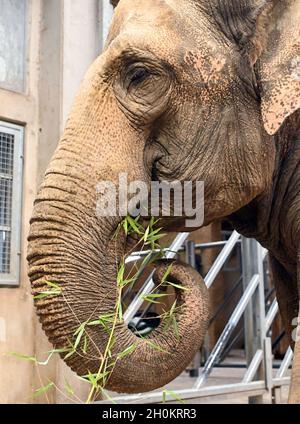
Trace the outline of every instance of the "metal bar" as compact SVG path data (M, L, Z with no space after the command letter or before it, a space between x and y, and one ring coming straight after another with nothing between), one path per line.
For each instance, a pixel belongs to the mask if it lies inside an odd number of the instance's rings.
M195 247L197 249L206 249L219 248L225 246L228 241L229 240L223 240L225 241L220 241L205 243L201 243L197 244L196 242ZM238 240L237 243L240 243L240 240Z
M274 387L278 387L283 386L290 385L290 381L291 381L290 377L285 377L279 378L275 377L273 380L273 383Z
M140 260L144 257L145 257L151 253L153 254L162 252L166 253L166 252L170 251L170 248L163 248L165 249L146 250L134 252L127 258L126 257L125 263L129 263L134 262ZM195 244L195 249L199 249L203 250L205 249L220 248L226 245L227 241L218 241L216 242L215 242ZM185 251L185 247L181 247L177 252L181 252ZM240 243L240 240L238 240L237 243Z
M236 291L239 287L241 283L242 277L240 276L236 282L230 290L228 294L223 299L223 303L219 306L217 310L213 316L210 320L210 325L216 320L219 315L224 309L230 301L235 293Z
M247 370L242 381L242 383L250 383L254 378L262 361L263 357L263 350L261 349L259 349L255 354L250 365Z
M284 358L278 371L274 380L279 379L285 377L293 358L293 352L290 346L286 353Z
M276 299L274 299L268 311L266 318L265 326L266 328L266 333L269 330L278 312L279 306L278 308L278 303Z
M194 387L198 389L202 386L207 379L211 372L215 363L216 363L225 347L227 342L229 338L239 321L257 287L259 283L259 274L254 275L230 318L223 331L216 345L212 351L205 365L201 374L197 380Z
M129 306L124 315L124 320L127 324L134 317L140 308L144 301L142 298L142 294L147 294L151 292L155 286L153 279L154 271L153 271L144 284L138 293L133 301ZM174 258L180 248L184 243L188 237L190 233L185 232L183 233L179 233L171 245L168 251L165 255L165 258L170 259Z
M167 402L173 402L179 398L183 400L202 398L204 397L219 396L231 394L246 394L250 393L255 394L261 394L265 393L265 381L257 381L246 384L242 383L221 385L202 388L200 390L196 389L192 389L176 390L172 391L172 395L167 392L152 392L143 394L114 397L113 400L119 404L142 403L162 403L163 399ZM112 401L101 401L96 403L106 404Z
M265 321L266 317L265 310L265 297L264 264L265 251L259 243L252 239L251 241L253 252L254 271L259 273L259 285L258 290L253 297L253 319L255 339L253 340L255 349L262 349L264 353L264 361L260 363L256 376L257 381L264 379L266 382L266 388L271 402L271 385L270 380L272 380L272 354L270 340L266 339L266 332ZM249 403L263 403L263 396L262 395L249 398Z
M270 396L272 395L273 379L273 368L272 363L273 365L272 345L271 339L272 338L268 337L264 340L265 345L264 350L265 358L264 356L265 362L265 375L266 387ZM270 400L271 402L271 397Z
M253 302L251 301L247 306L244 317L245 348L246 358L249 367L256 350L253 344L254 338L253 315ZM254 269L254 265L252 260L254 255L252 254L254 253L252 248L251 239L243 237L242 240L242 266L243 286L243 290L246 290L249 282L252 276L257 270Z
M220 253L217 258L204 280L207 286L207 288L210 288L218 274L234 248L235 247L237 242L240 238L240 236L235 230Z
M191 267L196 268L196 264L195 247L195 243L192 241L186 241L185 245L186 257L186 263L190 265Z

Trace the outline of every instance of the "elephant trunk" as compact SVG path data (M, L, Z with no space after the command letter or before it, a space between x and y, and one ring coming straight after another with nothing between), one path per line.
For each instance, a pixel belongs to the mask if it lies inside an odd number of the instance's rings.
M83 211L84 205L73 205L68 201L62 199L62 192L46 186L40 193L35 205L31 226L28 257L30 268L29 275L31 280L37 311L44 330L56 349L70 349L60 353L67 363L78 375L97 374L104 354L109 342L110 333L101 325L87 325L100 317L111 316L116 313L117 293L116 275L118 258L123 246L113 247L110 237L112 233L108 227L106 234L93 227L92 218ZM186 368L201 345L205 333L208 320L208 298L205 286L199 274L194 270L186 265L174 262L168 279L182 285L186 290L178 290L178 311L175 315L178 328L177 332L172 325L167 328L162 324L149 339L138 338L129 330L124 322L118 322L114 330L114 343L111 348L110 371L107 377L106 388L117 392L138 393L153 390L170 382ZM71 346L75 344L82 324L85 324L80 342L73 353ZM61 290L57 293L39 298L39 294L55 291L49 283L59 286ZM167 268L167 264L161 263L156 273L156 278L161 277ZM122 358L120 354L127 350L132 352ZM77 210L72 219L71 209Z

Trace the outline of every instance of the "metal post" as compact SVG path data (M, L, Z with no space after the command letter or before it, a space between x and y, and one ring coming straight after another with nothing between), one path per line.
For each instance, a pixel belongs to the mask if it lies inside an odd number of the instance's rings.
M196 268L196 260L195 243L192 241L187 240L185 244L186 259L187 265L188 263L191 267ZM201 354L199 349L196 354L191 364L189 372L191 377L198 377L199 375L199 370L201 363Z
M266 377L266 372L270 378L270 367L272 367L272 359L269 350L266 353L266 328L265 305L265 300L264 273L263 262L266 252L255 240L243 238L242 241L243 279L243 283L244 289L246 289L253 274L259 274L259 288L251 300L246 311L244 323L245 329L245 345L247 364L250 365L257 351L262 350L264 354L263 356L264 360L260 363L255 378L263 381ZM249 398L249 403L262 403L263 399L262 395Z
M236 327L247 306L255 292L259 283L259 275L254 275L246 289L243 295L235 309L233 313L225 327L218 341L210 355L206 363L200 376L195 384L195 388L198 389L204 384L211 372L214 366L218 360L226 345L233 331Z
M192 241L186 241L185 245L186 255L186 263L193 267L194 268L196 268L196 264L195 249L195 243Z

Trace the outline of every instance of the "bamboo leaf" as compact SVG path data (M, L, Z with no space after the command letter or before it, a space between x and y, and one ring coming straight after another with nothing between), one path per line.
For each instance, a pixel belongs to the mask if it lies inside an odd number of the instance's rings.
M160 299L164 297L169 296L169 294L142 294L141 297L141 299L150 303L159 304L160 302L156 299Z
M117 313L119 321L122 322L123 320L123 312L122 303L120 302L117 306Z
M64 355L64 360L68 359L69 358L75 353L77 352L75 350L71 350L65 357Z
M88 339L86 335L84 337L84 345L82 350L85 355L87 353L88 343Z
M164 283L169 275L170 275L171 272L173 267L173 263L171 263L168 267L164 274L162 278L161 283Z
M164 390L163 393L163 403L166 403L167 397L167 396L171 396L174 399L178 401L183 404L184 404L184 402L182 398L180 398L180 396L176 393L172 391L168 390Z
M38 397L46 393L52 388L54 387L54 383L52 382L49 383L49 384L42 387L34 391L33 397Z
M169 352L152 342L148 339L144 339L148 345L152 347L154 349L160 352L166 353L169 354L171 353Z
M61 287L57 284L52 282L46 281L46 284L49 286L58 290L61 290Z
M134 220L129 214L127 217L127 220L129 224L133 231L139 235L143 234L142 233L140 224L138 224L137 220L140 218L138 217Z
M54 289L52 290L44 291L40 293L39 294L34 296L34 299L41 299L45 298L49 296L56 296L61 294L61 290Z
M143 237L144 242L146 243L148 239L149 231L150 233L150 229L148 226L145 231L145 233Z
M120 353L118 354L117 359L119 360L124 358L130 354L136 349L136 345L134 344L130 346Z
M34 362L35 362L36 364L37 360L35 357L22 354L15 352L9 352L8 355L11 356L24 360Z
M80 342L82 337L85 330L85 326L84 328L83 324L78 332L74 345L74 350L76 350Z
M123 260L119 267L117 275L117 283L118 287L122 287L123 282L124 278L125 266L125 264Z
M173 287L183 291L189 291L189 288L187 287L185 287L179 284L168 281L165 281L165 284L173 286Z
M75 392L71 385L70 385L66 379L65 380L65 386L64 384L66 391L67 389L67 393L72 396L73 396Z

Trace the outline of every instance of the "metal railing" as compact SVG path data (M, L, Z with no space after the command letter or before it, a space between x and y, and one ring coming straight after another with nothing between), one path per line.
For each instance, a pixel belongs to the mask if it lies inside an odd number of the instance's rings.
M209 355L193 387L182 390L176 390L169 394L165 392L156 392L130 396L118 396L113 399L119 403L161 403L163 398L165 402L174 401L174 395L184 400L213 396L231 395L235 397L238 393L249 397L249 403L262 403L264 394L268 394L270 402L280 402L282 386L290 384L287 375L293 356L292 350L289 348L276 374L274 374L271 338L268 335L271 326L278 312L278 304L275 298L266 315L265 308L265 281L264 262L268 253L255 240L243 238L235 230L227 241L194 245L194 249L223 247L204 280L208 288L212 286L221 270L230 257L235 247L241 244L242 256L242 268L243 292L211 353ZM244 317L245 348L247 365L244 376L240 382L235 384L227 384L206 387L206 382L225 349L242 316ZM143 303L143 295L152 291L154 287L153 272L146 281L127 310L124 318L127 323L135 316ZM188 238L189 233L180 233L168 249L165 249L165 258L174 258L177 253L186 249L189 262L194 265L193 252L182 247ZM140 259L150 252L136 252L126 261L129 262Z

